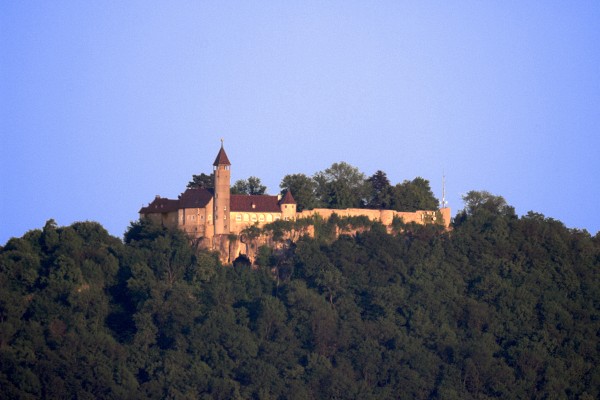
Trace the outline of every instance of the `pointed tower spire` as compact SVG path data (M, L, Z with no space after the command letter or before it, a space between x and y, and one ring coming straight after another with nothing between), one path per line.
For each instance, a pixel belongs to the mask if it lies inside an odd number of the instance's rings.
M230 166L231 164L224 149L223 143L223 139L221 139L221 147L217 156L213 164L213 166L223 165Z
M231 164L223 147L223 139L221 139L221 147L217 156L213 164L214 168L214 206L213 215L214 235L227 234L230 232L230 223L229 219L230 213L230 168Z
M285 193L284 197L281 199L280 204L296 204L296 202L292 195L291 191L289 190L288 189Z

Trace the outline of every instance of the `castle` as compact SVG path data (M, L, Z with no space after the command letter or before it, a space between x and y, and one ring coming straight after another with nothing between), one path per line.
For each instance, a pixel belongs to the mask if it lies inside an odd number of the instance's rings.
M254 225L261 226L279 220L297 220L303 218L312 218L315 214L327 220L334 213L341 217L366 216L371 220L380 222L390 228L394 218L401 218L406 223L413 223L423 224L436 222L448 227L450 222L450 209L445 207L438 210L421 210L413 212L401 212L393 210L380 210L353 208L349 209L329 209L321 208L297 212L295 200L289 190L284 196L260 195L245 195L231 194L231 164L222 144L213 164L214 180L214 189L196 188L189 188L175 200L157 196L148 206L140 208L140 218L148 218L167 227L179 228L195 239L203 239L205 246L215 248L222 238L240 234L244 228ZM441 217L443 221L435 220Z

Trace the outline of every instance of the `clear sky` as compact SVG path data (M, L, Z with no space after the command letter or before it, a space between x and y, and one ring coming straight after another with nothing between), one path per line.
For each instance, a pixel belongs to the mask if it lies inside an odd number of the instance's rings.
M120 238L141 207L158 195L176 198L193 174L210 173L222 136L232 165L232 180L258 176L274 195L284 175L299 172L310 175L340 161L347 161L369 176L379 169L385 171L393 184L420 176L429 180L436 196L441 198L442 174L446 175L447 200L454 213L463 207L461 195L470 190L486 190L505 197L520 216L532 210L595 234L600 228L600 148L600 1L472 1L391 1L188 1L151 2L147 1L0 1L0 245L54 218L60 226L83 220L96 220Z

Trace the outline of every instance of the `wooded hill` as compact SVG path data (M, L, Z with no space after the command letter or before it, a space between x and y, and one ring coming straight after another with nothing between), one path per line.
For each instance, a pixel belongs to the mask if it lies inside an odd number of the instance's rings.
M169 231L144 221L133 222L122 240L109 235L99 223L83 222L60 228L51 220L44 227L8 241L0 251L0 388L3 398L98 398L315 399L434 399L543 398L592 399L600 398L600 235L567 228L560 222L532 212L519 218L501 197L471 191L465 209L456 216L451 232L436 226L403 226L399 233L391 235L376 223L354 236L330 236L332 221L325 223L314 238L302 238L278 251L263 247L253 269L240 260L233 266L221 266L216 255L192 248L182 232Z

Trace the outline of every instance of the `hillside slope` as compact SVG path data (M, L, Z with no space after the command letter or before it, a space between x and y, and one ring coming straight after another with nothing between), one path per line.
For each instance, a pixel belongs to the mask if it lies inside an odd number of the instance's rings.
M205 398L209 399L413 398L420 399L555 398L591 399L600 397L600 345L600 236L566 228L562 223L534 213L518 218L510 208L484 204L459 214L450 233L433 226L407 226L401 234L389 235L378 224L353 236L302 238L282 252L261 247L255 270L240 262L233 267L221 266L216 255L192 249L181 232L166 230L142 221L132 224L123 241L110 236L98 223L84 222L60 228L50 220L44 228L10 240L0 251L0 387L5 398Z

